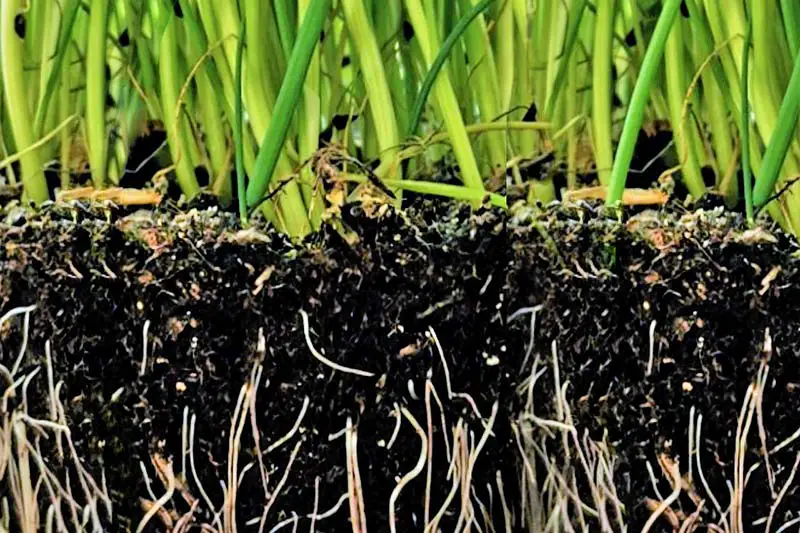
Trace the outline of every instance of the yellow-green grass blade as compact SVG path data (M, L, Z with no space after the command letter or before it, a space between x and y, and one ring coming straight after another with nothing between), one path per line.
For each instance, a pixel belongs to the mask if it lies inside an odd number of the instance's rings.
M161 39L159 58L159 69L161 93L161 99L170 150L175 168L175 174L179 185L184 195L189 199L194 197L201 191L194 172L189 144L194 141L191 130L187 127L188 121L184 120L183 112L177 113L181 87L184 77L179 61L179 51L177 37L176 20L173 16L166 26Z
M107 89L106 68L107 30L111 7L110 3L105 1L93 1L90 7L88 37L86 53L86 83L87 99L86 116L85 120L92 180L96 188L103 188L107 182L108 144L108 138L105 118Z
M24 82L29 78L24 75L24 39L16 32L15 21L18 15L24 16L25 1L19 0L3 0L0 4L0 62L2 62L2 72L5 104L16 150L23 151L35 142L32 117L30 109L28 88ZM38 204L48 199L48 190L43 170L44 164L40 150L31 150L24 155L21 160L22 181L25 199Z
M394 106L378 43L371 26L362 0L341 0L341 5L349 31L351 41L357 53L371 113L375 139L378 145L379 155L382 160L391 161L399 148L400 140ZM390 175L385 177L395 177Z
M681 5L681 0L666 0L663 7L647 50L633 92L617 149L609 182L609 188L606 201L608 205L617 205L622 199L631 162L636 142L643 123L645 108L649 99L650 89L658 73L666 44Z
M312 158L318 148L322 117L321 98L321 53L317 47L312 55L303 90L303 96L299 114L298 155L302 161ZM316 231L321 227L324 210L324 196L322 187L318 186L315 174L310 165L304 165L300 172L301 189L312 229ZM302 19L313 0L298 0L298 20Z
M499 74L485 21L481 13L486 9L482 2L473 5L472 0L460 0L459 5L466 19L465 24L457 23L444 43L454 34L460 36L462 32L466 55L469 59L470 76L464 81L468 93L472 94L478 105L481 121L496 120L502 113ZM489 168L493 170L502 167L507 159L505 137L501 132L485 136L482 140L486 147L488 158ZM469 118L473 110L468 108L464 114L465 122L470 122ZM461 58L454 58L456 62Z
M260 203L268 188L286 139L291 121L302 94L303 84L310 65L314 50L318 44L324 23L330 10L331 0L318 0L307 8L307 10L288 64L285 77L277 98L272 119L261 143L254 170L247 188L247 204L251 207Z
M767 202L775 187L791 144L795 139L795 135L798 118L800 114L800 53L795 60L792 74L778 114L777 126L772 133L757 178L753 194L753 202L758 208Z
M473 7L462 17L442 44L423 81L412 110L407 133L407 137L411 137L417 134L428 98L434 86L443 67L448 59L453 48L472 22L476 18L492 4L494 0L483 0ZM417 17L421 22L425 19Z
M597 0L595 32L593 47L592 120L592 134L598 178L602 184L607 184L610 178L613 161L612 118L612 96L613 92L612 77L612 56L613 31L617 0Z
M440 116L450 134L454 152L460 168L461 179L466 186L478 190L484 190L484 185L477 164L464 124L452 85L446 73L441 73L433 88L439 110ZM435 33L430 27L420 0L405 0L405 5L426 63L431 67L434 63L436 46ZM410 127L416 128L416 121L412 120Z

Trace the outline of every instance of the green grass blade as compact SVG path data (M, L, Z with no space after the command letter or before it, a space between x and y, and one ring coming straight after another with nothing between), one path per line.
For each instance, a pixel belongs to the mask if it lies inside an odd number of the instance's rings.
M479 190L484 190L484 183L469 139L465 127L458 100L447 72L444 72L435 85L434 89L440 117L450 135L454 154L459 165L461 181L468 187ZM425 10L420 0L405 0L406 11L408 15L415 34L415 40L418 44L425 64L429 69L435 60L439 42L436 36L435 25L431 24L425 15Z
M495 57L497 66L499 94L499 106L502 111L510 110L513 96L516 69L525 66L515 63L515 48L519 35L515 35L515 25L512 0L505 0L499 4L499 12L496 17L497 22L494 31Z
M706 189L700 165L699 158L703 153L704 147L698 131L696 122L688 120L684 112L684 106L689 86L689 82L687 74L693 68L687 61L686 44L683 25L679 21L674 24L666 43L664 57L666 75L667 97L671 127L681 170L682 181L686 186L693 198L697 199L705 193Z
M743 180L746 215L748 223L753 224L754 218L752 180L752 170L750 164L750 117L749 94L749 70L750 50L752 42L752 19L748 24L742 60L742 67L741 82L742 92L741 107L740 128Z
M565 86L564 81L568 73L571 63L570 58L575 45L578 39L582 19L588 5L588 0L578 0L579 4L574 6L574 10L569 13L569 18L564 45L561 52L562 60L560 61L551 92L546 105L544 115L548 119L552 118L558 96L561 94L560 88Z
M0 3L0 64L2 64L3 94L6 104L6 108L17 151L25 150L35 142L32 126L32 118L28 101L28 93L24 81L24 41L15 30L15 19L23 10L25 2L21 0L5 0ZM28 200L38 204L48 199L48 191L43 170L43 161L39 150L33 150L26 153L21 159L22 182L25 196Z
M419 127L425 106L431 91L437 79L438 75L448 58L451 51L471 22L487 9L495 0L483 0L476 4L459 20L442 45L423 82L413 108L409 122L407 137L415 136Z
M298 120L299 125L297 145L299 160L305 161L313 157L319 148L319 140L322 124L321 90L323 83L321 59L322 55L321 46L314 51L304 84L302 104L299 109ZM312 165L306 165L301 168L299 180L302 193L312 230L316 231L320 229L325 208L324 193L323 188L319 186ZM298 0L297 7L298 17L300 21L308 8L315 0Z
M437 195L457 200L477 203L487 201L492 205L504 209L508 209L507 199L504 195L495 193L489 193L472 188L463 186L432 182L412 180L402 180L390 179L385 181L387 186L401 188L408 191L423 194Z
M756 207L760 207L766 203L773 191L790 146L794 139L794 135L800 109L800 54L798 54L795 61L791 77L778 114L777 124L768 143L753 192L753 202Z
M385 179L381 181L389 187L422 194L437 196L473 203L483 203L487 202L491 205L503 209L508 209L506 196L496 193L490 193L461 185L455 185L438 182L415 180ZM340 177L346 181L358 183L368 183L368 178L359 175L347 174Z
M247 205L251 207L259 203L267 190L288 133L293 114L302 94L303 83L310 64L314 49L318 44L321 32L331 6L331 0L319 0L308 7L287 67L287 71L277 98L273 116L262 142L256 161L254 171L247 189Z
M466 27L463 37L464 49L468 62L463 61L456 55L450 63L451 67L460 64L463 78L457 79L453 75L458 69L445 67L444 74L450 77L453 87L464 91L465 95L458 98L466 123L473 114L472 107L476 103L481 122L496 120L505 111L500 107L502 98L499 80L500 76L486 23L480 14ZM488 163L491 170L500 169L507 162L506 137L501 133L493 133L482 138L479 146L485 149L479 158L480 163ZM469 16L474 6L472 0L460 0L459 4L462 12ZM474 104L470 105L467 95L474 96ZM513 40L513 32L508 38Z
M107 1L95 1L91 3L89 18L89 30L86 54L86 88L87 92L86 129L92 180L96 188L101 188L105 186L107 180L108 146L108 138L105 119L107 90L106 67L107 30L111 5Z
M647 49L631 99L616 153L610 178L606 203L613 206L621 201L636 142L643 123L645 108L649 99L650 89L657 75L666 43L681 4L681 0L667 0L658 19L653 35Z
M275 17L279 33L281 45L283 50L284 57L288 58L291 54L295 39L294 28L291 19L290 9L288 5L291 0L276 0L273 4L275 13Z
M377 141L380 158L385 161L392 161L400 143L400 139L393 102L378 42L370 24L363 0L341 0L341 5L349 31L350 38L358 58L368 99L374 129L371 133Z
M242 86L243 54L246 32L246 28L243 24L237 45L235 71L235 105L233 125L233 130L235 154L235 164L237 183L238 206L240 221L243 226L248 225L248 215L246 199L246 182L244 164L243 127L243 107Z
M42 136L44 132L44 125L52 98L62 77L62 67L67 50L73 37L72 30L80 8L80 0L71 0L63 7L62 23L59 29L59 35L57 47L52 66L47 79L45 87L41 94L34 121L34 133L37 138Z
M800 47L800 6L796 0L781 0L781 7L784 24L784 28L790 51L794 59L798 54L798 47Z
M170 19L161 37L159 57L159 73L162 105L169 146L175 168L175 174L181 190L188 199L192 199L201 191L194 172L190 145L194 140L184 113L178 113L178 108L181 86L184 79L183 70L180 65L177 31L177 19L170 14Z
M592 91L592 132L596 166L599 180L603 184L607 184L611 172L614 156L612 138L612 97L613 93L612 76L612 50L614 34L614 23L617 0L597 0L597 8L593 48Z

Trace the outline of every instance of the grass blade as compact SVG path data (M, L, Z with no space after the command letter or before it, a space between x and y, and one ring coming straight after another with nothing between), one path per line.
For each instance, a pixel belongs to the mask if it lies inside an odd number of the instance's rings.
M609 188L606 201L607 205L616 205L622 200L628 173L636 142L643 123L645 108L649 98L650 89L658 71L664 51L665 45L680 7L682 0L667 0L658 19L652 38L647 49L631 99L616 153L609 182Z
M593 48L592 97L592 127L593 141L598 178L603 185L608 183L614 159L612 139L612 96L613 92L612 79L612 50L614 30L614 23L617 0L598 0L595 27L595 34Z
M390 90L382 60L378 43L369 21L367 13L362 0L342 0L341 5L348 27L351 40L358 55L360 66L364 74L363 79L367 94L377 143L381 159L391 161L400 144L398 127Z
M262 141L251 180L247 189L247 205L251 207L259 203L266 192L288 133L293 114L301 97L303 84L314 50L318 43L323 26L331 5L331 0L319 0L308 7L287 67L287 71L277 98L272 119Z
M101 188L105 186L107 179L108 147L108 138L105 119L107 88L106 71L106 58L107 30L111 4L106 1L95 1L91 3L89 18L89 30L86 54L86 88L87 92L86 129L92 180L96 188Z
M25 2L21 0L5 0L0 3L0 62L2 69L4 96L7 106L7 112L17 151L22 151L34 144L34 135L28 99L28 93L25 83L23 62L24 58L24 38L17 33L14 23L18 15L22 15ZM43 170L43 161L39 150L30 150L21 159L22 181L25 195L28 200L38 204L48 199L48 191Z
M44 125L52 98L63 75L62 68L67 49L73 37L72 30L80 8L80 0L71 0L63 7L63 22L60 27L57 48L44 90L42 91L34 120L34 133L37 138L41 136L44 132Z
M237 183L237 194L239 215L241 224L245 227L248 223L248 214L246 200L246 185L244 163L243 126L242 70L244 45L246 33L246 28L243 24L236 50L235 79L235 105L233 125L233 130L235 153L235 164Z
M559 64L553 85L553 88L548 99L544 115L548 119L552 118L555 107L558 97L561 93L559 89L565 85L564 81L572 64L570 60L574 47L578 39L582 19L588 5L588 0L576 0L579 2L569 14L569 18L565 41L561 52L562 58Z
M800 53L795 59L794 68L778 114L777 124L767 146L753 192L753 202L756 207L764 205L768 200L773 191L790 146L794 138L794 134L800 110Z
M441 70L447 60L452 49L472 21L476 18L492 4L495 0L482 0L460 19L443 43L423 82L414 104L409 123L407 137L413 137L418 130L427 100Z
M749 69L750 51L752 40L752 19L748 24L742 60L742 67L741 82L742 92L740 126L741 145L744 195L745 201L746 217L749 224L753 224L754 218L752 180L752 170L750 166L750 117L749 94Z

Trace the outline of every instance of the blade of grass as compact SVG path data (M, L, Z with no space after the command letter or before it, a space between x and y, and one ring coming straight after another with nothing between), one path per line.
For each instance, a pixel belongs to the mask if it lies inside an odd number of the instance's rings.
M515 25L512 0L503 0L499 5L500 10L496 17L497 23L493 33L494 41L496 62L498 66L499 106L501 111L510 110L513 94L516 69L522 67L527 69L526 65L515 64L514 49L518 37L515 33Z
M681 4L681 0L666 0L659 17L653 35L647 49L637 81L634 88L615 157L609 183L609 188L606 203L611 206L617 205L621 201L636 142L643 123L644 113L649 97L650 89L657 75L666 43Z
M592 108L592 134L598 178L601 184L606 185L609 181L614 157L612 139L612 96L613 92L612 77L612 53L614 20L617 0L597 0L597 6L593 52L592 93L593 97Z
M746 216L748 223L752 225L754 221L753 196L752 183L752 170L750 164L750 117L749 94L749 71L750 51L753 33L752 28L752 19L748 23L743 52L741 81L742 93L741 105L740 128L743 180Z
M781 0L781 8L782 12L784 29L791 54L794 59L798 54L798 47L800 47L800 6L795 0Z
M275 0L273 4L275 13L275 17L278 29L284 57L289 58L294 44L295 38L294 27L292 23L290 10L289 1L285 0Z
M32 145L35 140L31 113L28 101L28 90L24 82L24 39L16 32L15 23L18 15L24 17L25 2L21 0L4 0L0 5L0 62L2 66L3 85L4 89L3 94L7 106L6 108L17 151L21 151ZM21 160L22 182L26 199L38 204L48 199L49 194L43 170L44 164L39 150L31 150Z
M246 200L246 184L244 164L243 125L242 73L243 61L243 54L246 32L246 28L243 24L237 45L236 53L235 76L235 105L233 129L235 156L235 164L237 184L237 194L239 215L242 226L248 226L248 214Z
M569 68L572 64L571 58L575 45L578 40L581 23L584 14L588 5L588 0L577 0L569 14L569 19L564 44L561 53L561 58L553 85L553 89L550 94L545 109L544 116L551 119L553 112L558 96L563 92L559 89L564 86L564 79L568 74Z
M89 31L86 55L86 79L87 101L86 116L85 120L92 180L95 187L99 189L104 187L107 181L108 141L105 118L107 89L106 68L106 58L107 30L111 5L106 1L95 1L91 3L89 17Z
M446 73L442 73L434 88L440 116L451 136L454 153L459 165L462 182L468 187L478 190L484 190L484 185L464 124L452 85ZM408 14L426 64L430 67L435 60L435 52L438 48L435 33L430 27L420 0L405 0L406 10ZM412 119L411 124L417 128Z
M502 100L499 81L500 75L492 48L486 23L481 13L476 16L465 28L464 33L465 54L469 61L465 65L469 70L469 75L462 80L450 80L455 88L462 86L467 94L474 95L481 121L485 122L495 120L502 114L500 104ZM479 159L481 163L488 163L491 171L502 167L507 161L505 136L501 133L494 133L484 137L481 142L485 148L485 155L481 153ZM459 5L467 18L471 17L471 12L477 4L473 5L472 0L460 0ZM465 118L474 114L468 105L462 111ZM451 64L460 63L456 55ZM445 75L454 69L445 69Z
M442 44L435 59L429 68L415 101L409 122L407 137L413 137L417 133L428 98L442 68L449 57L450 52L472 21L483 13L495 0L483 0L476 4L462 17Z
M315 48L306 78L303 91L303 98L299 113L298 154L302 162L311 158L318 149L322 118L321 99L320 89L322 80L321 53L320 49ZM300 171L300 177L301 189L306 206L311 227L315 231L321 227L324 210L324 192L322 187L317 186L315 174L310 165L305 165ZM308 8L315 0L298 0L298 19L301 20Z
M342 0L341 5L350 34L351 41L359 58L359 64L362 72L372 118L372 122L381 160L391 161L399 147L400 139L394 107L378 43L371 26L362 0Z
M795 59L794 68L779 111L777 123L766 149L764 157L757 177L753 195L753 202L756 207L760 207L766 203L773 191L781 170L794 137L797 121L800 114L800 54Z
M262 141L251 180L247 189L247 205L251 207L259 203L266 192L278 161L279 156L287 136L292 117L301 95L303 82L309 67L314 49L318 43L323 26L331 5L331 0L319 0L308 7L288 64L285 78L278 95L272 120Z
M450 198L456 200L474 203L488 202L492 206L504 209L508 209L507 199L503 194L489 193L470 188L462 185L454 185L437 182L414 180L385 179L381 181L389 187L401 189L412 192ZM336 177L342 180L361 184L369 182L369 178L360 175L347 174Z
M41 93L34 120L34 133L37 137L41 136L44 130L44 123L49 109L49 105L60 81L61 81L63 64L66 53L73 37L73 29L80 7L80 0L68 0L63 8L62 21L59 30L59 34L56 52L52 59L53 61L44 89Z
M191 136L191 131L183 113L178 113L179 100L181 88L182 70L179 65L179 52L177 38L176 18L171 14L167 15L170 19L161 38L159 58L159 69L162 107L165 114L165 123L170 151L172 155L176 178L183 193L188 199L195 197L200 191L191 160L189 142L194 140Z
M698 133L696 123L685 119L683 111L689 85L686 73L692 68L687 62L683 26L679 20L674 23L666 42L664 51L668 103L670 115L670 124L680 160L682 180L692 196L696 199L702 196L706 190L701 170L699 159L703 153L703 146Z

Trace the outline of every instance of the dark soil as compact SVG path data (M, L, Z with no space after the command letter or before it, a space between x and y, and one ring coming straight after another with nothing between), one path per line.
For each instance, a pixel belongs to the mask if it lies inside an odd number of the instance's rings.
M494 433L476 466L474 487L485 487L501 470L509 503L518 505L516 448L508 427L520 406L513 390L528 374L519 371L528 335L525 320L506 322L515 309L539 304L536 349L546 353L556 339L576 423L598 439L606 428L618 458L618 491L629 512L630 530L641 528L649 514L642 499L655 497L645 465L649 460L658 475L657 454L667 450L686 471L688 414L693 406L703 417L703 460L705 475L723 506L727 506L737 419L747 387L756 376L767 328L773 341L764 411L768 441L772 447L800 428L800 292L796 243L776 230L746 232L740 217L712 209L689 212L674 204L661 211L633 210L622 221L585 204L553 208L534 216L520 208L508 215L416 206L403 215L392 212L378 219L348 209L346 222L361 240L351 245L332 229L296 248L270 232L236 233L234 218L205 208L184 214L108 212L84 206L49 207L36 216L0 225L0 312L36 301L31 350L35 356L49 338L68 400L77 444L92 465L104 464L115 505L116 528L134 527L143 514L134 496L147 496L137 461L148 464L151 452L179 457L184 406L198 416L199 462L207 489L224 477L231 417L240 388L253 367L258 330L262 328L267 342L258 415L264 445L283 435L293 426L305 396L309 397L300 454L270 516L274 520L312 512L315 478L321 477L319 510L329 509L347 489L344 442L327 438L343 428L349 415L358 426L359 459L370 531L387 531L389 494L417 459L421 442L406 422L393 449L382 447L394 429L393 404L405 405L424 424L426 407L409 393L409 379L420 395L429 368L440 393L445 390L443 368L424 332L433 326L447 355L454 389L472 394L485 417L495 400L501 405ZM398 531L419 530L425 482L423 475L405 488L398 503ZM745 496L745 525L767 515L772 501L763 465L752 476ZM314 343L340 364L376 373L373 379L332 372L311 356L302 335L301 308L309 313ZM240 524L261 513L263 498L255 468L246 475L240 495ZM800 440L769 457L780 489L800 448ZM477 436L483 430L465 401L444 402L449 422L463 416ZM138 378L144 320L150 320L150 342L155 346L146 374ZM800 508L800 493L790 487L774 523L782 523ZM350 531L346 506L333 518L318 524L318 531ZM445 493L446 460L434 461L435 508ZM646 376L650 324L656 320L656 355L653 375ZM4 363L16 353L15 332L2 332L0 358ZM762 459L756 428L750 430L746 468ZM279 479L292 445L270 456ZM551 404L546 386L536 396L537 411ZM267 268L273 271L256 295L255 281ZM111 405L108 398L121 386L123 398ZM417 342L421 349L410 357L404 349ZM487 365L490 356L499 356L500 365ZM687 514L694 504L681 500ZM671 492L662 480L661 494Z
M686 212L674 207L662 212L641 211L618 223L587 206L556 209L537 219L520 213L509 226L514 258L506 286L509 309L544 304L537 318L537 350L549 355L552 340L558 341L563 380L570 382L568 397L572 400L576 426L590 428L598 440L606 429L618 456L617 487L630 513L630 530L640 530L650 513L643 504L643 497L656 498L644 463L649 460L661 482L663 496L671 492L658 467L657 454L663 451L680 460L684 475L688 467L688 425L692 406L703 415L702 467L713 491L725 509L729 501L726 479L732 481L737 418L747 390L762 360L766 329L773 341L768 382L763 401L767 439L770 449L800 428L800 289L796 243L776 230L747 232L740 217L717 210ZM745 525L768 515L772 503L754 420L744 469L761 460L745 491ZM797 441L769 458L777 476L776 493L787 479L800 447ZM773 523L782 524L800 511L800 493L795 485L788 490ZM654 372L646 377L650 324L656 320ZM527 337L522 320L511 325L518 331L514 352ZM696 509L688 500L681 502L687 515ZM707 512L714 508L706 499ZM707 498L701 486L697 493Z
M448 208L446 213L421 210L370 218L355 208L346 210L345 221L360 241L352 245L330 228L297 248L262 227L238 233L235 218L208 208L185 213L109 211L78 205L48 207L33 217L14 210L0 227L0 314L18 305L38 304L31 326L31 362L41 358L44 342L50 340L78 450L95 469L103 465L114 503L115 530L134 528L143 515L137 497L147 497L139 460L151 470L150 455L157 452L173 459L175 472L180 473L181 429L184 407L197 416L196 458L204 486L218 506L223 500L218 479L224 481L231 419L240 389L253 368L259 328L267 340L257 410L263 448L290 431L307 395L311 403L302 423L302 447L269 518L272 525L295 512L304 517L313 511L315 478L321 478L319 512L330 509L347 490L345 439L328 440L352 418L358 429L358 454L369 527L376 531L388 530L388 500L398 478L414 468L422 442L406 421L392 450L385 448L395 426L394 403L405 406L424 427L427 416L423 401L411 397L409 381L421 396L429 368L440 394L446 391L440 358L424 334L433 326L448 359L453 389L471 394L484 417L499 402L498 422L474 473L474 486L483 491L499 469L513 495L516 476L515 455L508 422L517 376L508 370L520 366L506 350L502 284L510 253L501 219L495 214ZM424 474L404 488L397 505L398 531L410 531L421 522L425 485ZM244 476L238 499L239 527L260 514L265 502L257 467ZM309 314L314 344L339 364L376 373L373 379L334 372L311 356L303 335L300 309ZM444 398L446 417L453 425L460 416L480 438L483 429L465 400ZM433 477L435 511L449 488L447 460L436 460ZM268 457L273 488L286 464L297 437ZM347 503L334 517L317 523L317 531L350 531ZM19 331L3 331L0 358L5 365L17 355ZM139 378L144 321L148 320L151 352L145 374ZM32 409L45 410L45 389L29 394ZM240 468L252 459L253 442L245 438ZM435 451L441 455L443 439L437 426ZM114 404L108 401L121 386L124 393ZM499 366L486 365L490 356L500 356ZM270 270L258 292L255 280ZM156 495L164 493L156 481Z

